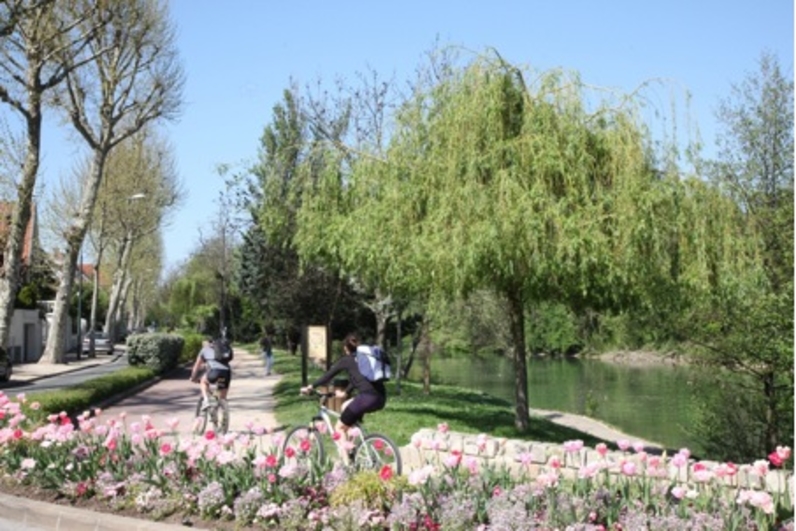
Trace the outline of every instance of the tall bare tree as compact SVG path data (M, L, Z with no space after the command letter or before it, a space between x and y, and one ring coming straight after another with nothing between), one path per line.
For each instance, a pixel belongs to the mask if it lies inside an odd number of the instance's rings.
M0 3L0 50L0 100L20 116L24 133L24 156L19 179L16 183L16 200L3 253L3 263L0 272L0 347L6 348L16 293L19 287L19 278L25 230L31 218L33 195L39 170L41 146L42 120L46 94L63 83L65 77L104 52L102 47L87 47L88 41L105 24L105 19L96 16L96 9L92 3L86 1L80 9L65 9L74 7L71 1L57 3L47 0L16 0Z
M168 144L146 130L137 134L115 151L114 170L106 175L107 189L112 206L103 213L108 224L106 237L113 259L113 275L108 312L106 316L105 329L112 338L115 334L115 327L124 304L125 294L130 285L130 267L134 260L135 246L143 239L159 231L171 207L177 204L182 194L178 181L172 153Z
M76 0L73 7L79 12L90 12L91 16L78 29L87 27L100 21L107 21L102 31L94 32L85 53L93 54L106 49L110 51L94 58L83 70L69 70L63 102L69 121L88 145L92 155L90 172L83 185L78 215L74 219L67 236L67 248L55 304L53 319L42 361L56 363L64 361L66 310L72 286L73 273L82 243L92 219L95 204L107 159L113 148L142 129L147 124L156 120L176 118L180 107L184 76L177 54L173 28L164 2L143 0L106 0L90 11L87 6L94 5L94 0ZM83 56L61 58L70 66Z

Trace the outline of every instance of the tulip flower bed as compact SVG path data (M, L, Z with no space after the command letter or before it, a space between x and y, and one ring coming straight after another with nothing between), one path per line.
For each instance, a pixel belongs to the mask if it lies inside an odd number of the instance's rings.
M455 451L427 462L398 477L388 468L370 472L355 472L339 464L315 463L305 466L288 463L280 454L282 436L251 425L246 433L214 434L182 439L173 436L176 421L162 427L154 426L149 418L130 419L123 415L107 419L98 411L80 416L75 425L66 414L50 416L46 425L32 425L25 413L37 406L0 394L0 474L3 491L13 494L28 489L50 492L75 505L218 529L324 530L329 529L466 530L553 529L590 530L664 530L705 529L746 530L793 529L792 490L774 494L754 489L730 490L708 474L681 484L662 480L654 471L666 465L666 456L640 461L628 458L625 473L611 476L597 463L568 478L554 458L542 466L513 469L489 466L478 458ZM789 448L776 454L781 466L790 460ZM567 449L579 448L577 441L563 445ZM298 447L285 453L307 451Z

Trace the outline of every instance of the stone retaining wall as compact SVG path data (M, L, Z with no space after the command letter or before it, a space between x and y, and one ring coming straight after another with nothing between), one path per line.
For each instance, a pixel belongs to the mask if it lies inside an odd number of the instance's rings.
M719 481L731 488L752 489L764 489L772 493L793 493L793 471L771 470L764 466L768 462L763 460L751 465L733 465L711 461L696 461L678 456L682 463L679 467L673 456L655 455L644 450L638 451L631 449L625 451L609 450L602 454L595 449L584 446L578 450L578 440L566 445L491 437L484 435L465 434L441 430L423 429L413 435L411 444L401 449L405 472L430 464L441 465L455 452L462 457L463 462L474 461L480 465L502 466L517 472L525 472L533 476L555 466L564 477L575 478L580 473L592 473L594 469L605 470L616 476L623 474L652 476L667 481L675 481L683 484Z

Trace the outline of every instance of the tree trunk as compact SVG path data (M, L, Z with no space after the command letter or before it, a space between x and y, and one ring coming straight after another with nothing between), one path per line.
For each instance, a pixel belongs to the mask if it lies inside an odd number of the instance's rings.
M777 398L775 387L775 375L771 373L764 374L764 392L766 407L765 413L766 431L766 453L770 452L775 450L779 442L778 431Z
M509 289L506 293L509 305L510 324L513 347L515 378L515 427L521 432L526 432L529 427L529 410L526 354L524 328L524 305L520 291Z
M61 269L61 281L57 290L53 312L44 352L40 361L46 363L65 363L65 356L67 348L66 339L66 327L68 319L68 307L79 251L79 246L69 245Z
M431 366L430 360L431 356L431 342L428 333L428 324L424 320L422 336L422 344L423 374L423 391L427 396L431 392L430 388Z
M83 186L78 216L68 233L66 239L67 246L65 259L61 269L61 281L57 291L52 323L41 360L50 363L63 363L65 359L65 326L67 318L67 311L77 262L85 236L92 219L93 211L107 156L108 149L94 148L90 173Z
M22 172L22 179L18 187L17 203L13 209L3 256L3 267L0 273L0 347L7 351L11 322L13 316L15 299L19 286L19 276L26 230L31 218L33 195L39 166L41 134L41 96L33 93L29 100L29 112L26 118L27 135L26 140L26 155Z
M132 283L132 279L130 276L126 276L121 292L121 297L117 309L117 314L114 320L117 326L125 321L126 316L125 312L128 311L127 304L129 294ZM113 337L116 337L115 332Z
M122 252L117 262L117 267L114 273L111 291L105 325L105 331L111 342L115 342L115 329L117 316L118 316L122 299L128 264L130 259L133 241L129 234L125 238L122 248Z
M402 317L402 313L399 307L397 312L396 331L396 357L395 355L396 362L393 371L395 375L395 387L397 396L401 394L401 383L402 377L400 368L402 364L402 328L401 323Z
M98 307L99 301L98 301L100 285L99 278L100 280L99 265L101 253L97 258L97 262L94 266L93 277L93 286L92 299L89 330L93 332L96 328ZM96 357L94 334L90 334L89 347L89 357L92 358Z

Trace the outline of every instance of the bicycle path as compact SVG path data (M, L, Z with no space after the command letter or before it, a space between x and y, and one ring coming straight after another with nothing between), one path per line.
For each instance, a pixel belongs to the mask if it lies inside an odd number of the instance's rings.
M101 415L119 416L124 413L128 424L149 417L154 426L175 437L191 437L195 418L195 407L200 395L199 385L189 381L191 367L181 367L163 376L159 381L140 392L116 402L104 409ZM280 378L277 374L266 376L262 358L236 348L236 356L231 362L232 376L228 399L230 414L229 431L241 433L256 430L270 431L279 427L275 418L273 390ZM176 421L176 430L170 430L170 425Z

